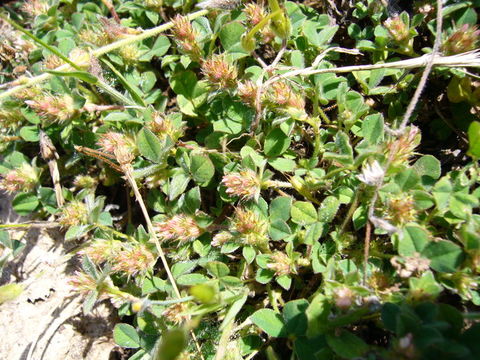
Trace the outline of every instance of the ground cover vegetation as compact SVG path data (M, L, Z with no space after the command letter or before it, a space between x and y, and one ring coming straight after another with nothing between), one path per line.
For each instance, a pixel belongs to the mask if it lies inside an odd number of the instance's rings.
M13 208L20 215L32 215L35 221L24 224L1 224L2 265L20 253L25 243L9 236L9 230L15 227L60 226L65 232L65 241L79 245L70 255L81 258L82 267L71 280L72 287L84 297L84 313L88 313L101 301L113 301L124 321L114 328L114 339L131 359L302 359L477 359L480 355L479 293L480 249L479 182L480 134L480 95L478 37L479 1L343 1L132 0L33 0L7 2L0 15L1 189L14 195ZM2 300L22 289L11 283L2 289Z

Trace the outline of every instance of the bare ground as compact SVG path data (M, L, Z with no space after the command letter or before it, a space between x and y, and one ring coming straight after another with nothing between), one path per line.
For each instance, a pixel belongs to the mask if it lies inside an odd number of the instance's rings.
M112 338L113 326L118 322L115 309L107 302L99 303L91 314L83 315L81 307L81 299L74 294L68 283L69 276L78 268L78 264L68 253L74 244L65 244L61 233L57 230L31 229L27 231L18 231L10 232L11 237L22 239L26 246L21 254L14 259L4 268L0 281L0 285L15 283L23 285L25 289L19 297L0 306L0 360L38 360L43 359L54 360L58 359L67 360L80 359L103 360L120 358ZM0 196L0 223L24 221L11 210L9 197Z

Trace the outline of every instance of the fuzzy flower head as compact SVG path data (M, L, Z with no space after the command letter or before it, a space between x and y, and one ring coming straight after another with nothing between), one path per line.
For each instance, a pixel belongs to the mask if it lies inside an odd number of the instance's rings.
M61 215L58 221L63 226L67 227L84 224L88 221L88 210L86 206L83 202L75 200L68 203L62 208Z
M284 252L280 251L275 251L270 257L270 261L267 265L267 268L274 271L277 276L289 275L295 272L295 270L293 262Z
M293 108L297 110L303 111L305 107L305 101L302 96L294 91L286 82L282 81L278 81L273 83L269 92L267 101L273 105L276 106L280 105L286 108Z
M69 280L69 284L74 290L76 292L86 295L90 292L97 289L97 284L94 278L87 274L86 273L77 271Z
M408 278L415 274L421 274L429 269L430 261L429 259L421 257L420 254L415 252L412 256L403 256L405 257L394 256L391 260L391 264L396 270L399 276L403 278Z
M221 231L214 236L212 240L211 245L215 247L219 247L233 240L235 238L234 237L230 232L226 231Z
M142 54L142 53L136 44L130 44L123 46L118 50L118 54L119 54L127 65L135 65Z
M395 167L400 165L407 164L413 156L415 148L419 145L421 138L420 130L416 126L412 126L399 137L388 142L384 151L387 156L393 153L392 161L392 165Z
M121 133L113 132L108 132L101 135L97 143L97 144L103 152L114 155L119 163L122 165L131 163L135 156L134 154L135 146L134 142L128 137Z
M230 195L237 196L243 199L249 199L258 198L260 191L260 182L255 172L251 170L245 170L238 173L231 173L223 176L222 180L222 184L227 187L226 193Z
M395 224L404 224L412 221L415 219L416 211L414 205L414 201L412 196L404 196L402 197L396 197L388 199L387 210L387 218Z
M382 184L385 174L384 170L376 160L372 163L368 164L363 167L362 174L357 176L358 179L364 183L371 186L378 186Z
M479 30L477 25L473 26L468 24L464 24L463 26L451 34L444 42L442 46L442 49L445 55L452 55L473 50L476 49L479 43L480 30Z
M387 29L391 37L397 42L402 42L409 39L410 34L410 30L407 25L403 22L399 16L397 16L392 18L388 18L384 23L384 25Z
M248 81L238 83L238 89L237 87L238 95L243 102L248 105L254 107L256 102L257 88L257 87L254 82L250 81L252 80L246 80Z
M183 52L189 55L196 60L200 59L201 55L201 50L197 42L198 34L194 29L191 23L187 17L180 15L176 15L172 20L173 27L171 31L175 39L177 44Z
M236 87L237 83L237 68L228 61L227 60L225 54L219 55L214 55L209 58L203 62L202 67L202 72L205 76L209 82L219 89L225 89L232 88Z
M25 103L31 107L35 112L49 120L53 121L64 122L72 118L76 114L77 110L75 109L74 102L73 98L69 95L65 94L60 96L56 96L47 94L38 99L26 100Z
M189 317L185 313L187 309L187 305L184 303L178 303L170 306L165 310L164 310L162 314L166 319L167 320L174 323L178 325L188 318Z
M20 10L28 15L33 18L47 13L50 8L48 1L44 0L28 0L23 2L25 3L21 6Z
M245 244L254 246L262 250L266 250L268 247L268 239L267 232L269 223L262 219L259 215L252 211L238 207L235 211L234 217L232 223L232 229L230 230L240 234L240 238Z
M170 136L171 139L175 141L182 137L184 132L183 124L176 126L172 120L167 117L163 116L158 112L153 113L153 120L148 123L148 128L149 127L151 131L161 138L166 138L164 137Z
M80 175L76 176L73 183L76 188L81 189L88 189L92 190L93 189L97 186L98 180L91 176L87 175Z
M96 240L91 244L87 247L78 252L79 255L89 256L88 257L93 263L99 265L105 262L112 260L122 248L122 244L120 241L112 240Z
M9 129L14 130L21 126L24 120L24 116L21 112L19 106L5 106L5 104L2 104L2 108L0 110L0 127L4 130Z
M124 249L116 253L113 260L113 265L112 270L115 272L122 272L132 276L137 274L146 272L154 264L155 258L151 252L142 244L136 244L130 248Z
M171 218L161 222L156 223L155 227L157 234L161 239L166 240L176 240L181 244L192 241L199 237L201 233L201 229L193 218L187 215L183 214L178 214L180 215L175 215Z
M109 37L107 33L105 31L88 29L82 29L78 34L79 39L83 42L87 44L92 44L98 46L104 46L108 44L112 41Z
M259 4L254 3L250 3L245 6L245 7L243 11L245 14L247 18L248 23L253 27L259 23L266 17L266 13L264 7Z
M58 67L62 65L63 65L64 61L57 56L52 54L50 55L49 55L45 58L44 63L45 68L50 69L48 70L53 70Z
M341 287L335 289L334 293L335 305L342 310L347 310L353 305L355 300L355 296L354 292L350 289L346 287Z
M5 191L11 193L19 191L27 192L33 190L39 182L39 173L38 169L24 162L19 168L11 170L4 175L0 175L0 189Z

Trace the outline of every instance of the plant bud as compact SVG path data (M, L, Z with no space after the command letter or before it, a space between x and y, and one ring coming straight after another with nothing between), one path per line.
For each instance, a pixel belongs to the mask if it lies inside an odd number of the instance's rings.
M250 37L249 38L248 33L244 34L243 34L241 38L241 44L244 50L251 53L252 52L255 50L256 46L256 39L255 41L254 37Z

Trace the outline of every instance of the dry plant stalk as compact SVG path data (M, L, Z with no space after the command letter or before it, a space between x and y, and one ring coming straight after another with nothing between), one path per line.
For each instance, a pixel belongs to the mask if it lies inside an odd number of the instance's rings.
M415 92L408 106L401 123L397 129L391 131L391 135L398 137L403 135L426 84L429 75L434 65L450 66L447 64L458 64L459 59L463 59L463 67L470 66L480 66L480 51L477 50L457 55L444 57L438 54L441 42L443 14L442 0L437 0L436 33L435 42L431 54L425 55L420 58L396 62L394 63L408 63L410 66L415 63L411 60L421 60L425 67L422 76ZM399 149L399 142L396 142L394 147L390 151L390 153L386 163L382 170L383 175L380 181L375 185L374 192L368 211L368 219L365 236L364 263L363 283L366 284L368 262L370 241L372 228L371 224L374 225L384 220L375 217L374 213L375 209L375 205L378 199L380 189L383 185L385 175L392 162L395 155ZM383 66L389 64L379 64Z
M58 207L61 208L64 203L64 199L62 189L60 182L60 175L57 161L59 158L57 151L51 140L48 136L44 131L40 131L39 137L40 151L42 157L48 164L50 173L54 187L55 194Z

